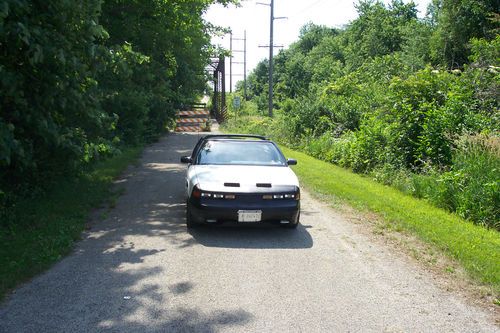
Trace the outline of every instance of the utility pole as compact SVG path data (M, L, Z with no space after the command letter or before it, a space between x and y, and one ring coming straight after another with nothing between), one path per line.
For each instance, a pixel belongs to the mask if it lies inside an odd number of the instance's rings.
M233 40L232 36L232 32L230 32L230 75L229 73L230 79L230 93L232 93L232 60L233 57L232 52L232 40Z
M271 0L270 7L270 32L269 55L269 102L268 100L269 108L269 117L273 117L273 50L274 46L273 42L274 8L274 0Z
M247 77L246 60L246 41L247 43L246 34L246 30L244 30L244 94L245 102L247 99Z
M269 108L269 117L273 117L273 51L274 47L283 47L281 46L277 46L273 44L274 20L277 19L284 19L287 17L274 17L274 0L270 0L270 4L257 2L256 4L258 4L270 6L270 32L269 53L269 102L268 100Z
M230 65L230 83L232 87L232 76L243 76L244 80L244 93L245 101L247 98L247 94L246 87L247 89L246 76L246 29L244 32L244 38L233 38L231 33L230 50L231 48ZM244 73L234 74L232 72L232 64L243 64L244 69ZM232 49L232 43L233 39L235 41L243 41L243 50L239 49L236 50ZM233 53L243 52L243 62L239 61L233 61ZM230 92L232 92L232 88L231 86Z

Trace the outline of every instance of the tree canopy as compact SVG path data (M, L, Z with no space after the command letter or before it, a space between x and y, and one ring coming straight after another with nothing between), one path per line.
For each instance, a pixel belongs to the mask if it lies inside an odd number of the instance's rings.
M213 48L210 44L210 33L215 28L203 20L202 15L212 3L228 4L232 0L202 0L184 1L162 0L105 0L73 1L61 0L45 1L3 0L0 6L0 204L8 192L14 191L23 184L33 185L67 172L75 172L102 156L113 153L123 145L145 142L155 138L172 125L176 108L200 95L206 87L205 69Z

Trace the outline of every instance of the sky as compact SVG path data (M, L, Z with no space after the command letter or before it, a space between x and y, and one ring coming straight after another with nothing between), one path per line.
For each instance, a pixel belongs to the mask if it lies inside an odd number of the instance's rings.
M269 57L269 49L258 45L269 45L269 35L270 5L259 5L258 2L270 4L270 0L242 0L239 8L233 5L226 7L219 5L212 5L204 16L207 21L213 24L231 29L233 36L233 50L243 50L243 41L238 39L242 39L246 29L247 45L247 75L262 60ZM285 48L298 39L300 28L309 22L330 27L342 27L357 17L357 13L353 3L357 0L274 0L274 17L286 17L286 19L275 19L274 24L274 45L281 45ZM243 64L233 64L232 70L233 74L232 82L234 87L236 82L243 79ZM415 0L420 17L425 15L427 6L431 0ZM230 45L230 37L227 35L222 38L213 38L212 42L229 49ZM233 52L233 62L243 62L243 52ZM229 61L227 58L226 63L226 86L229 86ZM274 48L274 54L278 54L279 48ZM388 4L390 0L384 0ZM404 0L405 4L410 0Z

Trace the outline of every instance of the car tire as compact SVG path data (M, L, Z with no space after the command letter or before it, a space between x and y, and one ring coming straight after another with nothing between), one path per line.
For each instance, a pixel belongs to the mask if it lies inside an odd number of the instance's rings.
M300 212L297 217L295 222L293 223L283 224L282 227L289 229L296 229L298 227L300 218Z
M186 224L187 228L193 228L197 226L198 224L194 219L193 217L188 203L186 203Z
M298 227L299 223L298 222L296 223L291 223L282 225L282 227L289 229L296 229Z

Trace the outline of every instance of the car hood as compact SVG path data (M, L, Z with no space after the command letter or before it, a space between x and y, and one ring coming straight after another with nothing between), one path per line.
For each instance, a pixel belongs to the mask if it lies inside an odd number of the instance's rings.
M192 165L191 170L194 183L198 183L201 189L207 191L236 192L265 192L292 191L299 186L298 180L295 174L289 167L277 166L253 166L231 165Z

